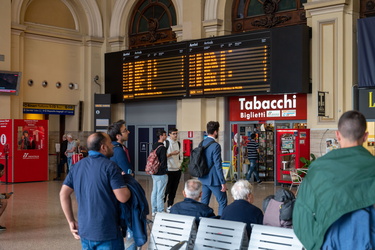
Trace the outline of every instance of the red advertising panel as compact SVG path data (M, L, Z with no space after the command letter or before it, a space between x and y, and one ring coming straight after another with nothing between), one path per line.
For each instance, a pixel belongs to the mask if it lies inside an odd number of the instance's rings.
M11 182L12 176L13 153L12 147L13 143L12 139L12 120L10 119L2 119L4 120L0 120L0 163L4 165L5 167L5 173L0 180L3 182L7 182L5 181Z
M44 181L48 179L48 121L44 120L14 120L13 137L14 144L13 145L14 155L13 174L13 178L12 182Z
M262 95L229 97L229 117L230 121L249 121L272 120L307 120L307 94L284 94L282 95Z

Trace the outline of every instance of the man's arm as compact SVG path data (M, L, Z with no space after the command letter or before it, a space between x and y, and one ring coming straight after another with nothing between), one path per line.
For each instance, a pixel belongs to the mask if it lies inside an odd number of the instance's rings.
M60 191L60 201L62 208L62 209L69 224L70 230L73 235L75 239L80 239L80 237L78 234L78 224L74 217L71 199L71 197L70 197L74 190L68 186L64 185L63 185Z
M221 192L226 192L227 188L226 186L226 182L224 176L222 168L221 147L220 144L216 143L212 144L214 145L211 145L215 147L213 151L213 159L215 171L216 171L221 183L221 188L222 186Z
M131 197L131 193L129 189L126 187L123 188L115 189L113 191L116 197L119 202L123 203L127 202L130 198Z

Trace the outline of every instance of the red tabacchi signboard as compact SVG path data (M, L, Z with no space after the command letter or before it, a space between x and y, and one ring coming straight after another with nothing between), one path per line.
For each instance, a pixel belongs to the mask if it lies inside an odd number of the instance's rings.
M307 94L283 94L281 95L262 95L229 97L229 117L230 121L247 121L280 120L307 120Z

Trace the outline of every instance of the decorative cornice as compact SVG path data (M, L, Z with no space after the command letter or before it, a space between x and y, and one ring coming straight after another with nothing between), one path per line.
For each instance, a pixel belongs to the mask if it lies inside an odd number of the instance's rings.
M340 12L344 11L345 6L347 6L346 0L324 0L322 1L316 1L305 3L304 5L307 15L312 15L310 16L319 15Z

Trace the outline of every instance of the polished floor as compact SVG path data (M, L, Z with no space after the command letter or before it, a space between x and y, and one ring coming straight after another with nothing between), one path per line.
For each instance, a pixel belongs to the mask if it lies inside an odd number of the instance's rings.
M9 184L0 183L0 192L14 192L13 196L9 199L7 208L0 220L0 225L7 227L7 231L0 231L0 250L26 249L30 250L51 249L57 250L62 249L81 249L80 242L74 239L69 230L68 224L63 214L59 200L59 191L63 181L51 181L42 182ZM263 182L261 185L254 184L255 205L261 208L263 199L270 194L274 194L276 189L273 182ZM150 176L139 176L137 179L145 189L149 201L152 187L152 180ZM181 177L178 193L175 202L183 200L182 192L184 180ZM218 206L216 200L212 198L210 204L217 214ZM233 201L229 190L228 194L229 204ZM231 187L233 183L228 183L228 189ZM54 175L50 175L52 180ZM145 245L142 249L147 249ZM76 207L76 202L73 207Z

